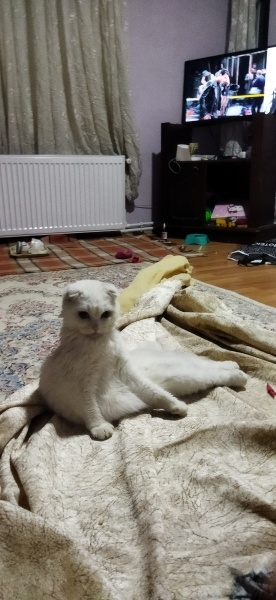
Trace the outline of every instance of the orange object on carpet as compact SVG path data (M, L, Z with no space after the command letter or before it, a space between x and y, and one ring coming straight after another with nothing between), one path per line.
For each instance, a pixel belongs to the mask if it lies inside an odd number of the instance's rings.
M74 236L60 235L43 236L41 239L49 251L47 256L35 257L30 254L15 258L10 256L9 249L17 240L10 243L0 243L0 275L6 275L22 273L29 273L55 271L70 269L78 269L90 267L96 267L126 262L135 262L142 261L157 262L168 254L182 254L175 245L167 245L144 234L140 235L129 234L112 237L87 237L83 239L78 239ZM126 251L131 252L131 257L127 259L116 258L116 253Z

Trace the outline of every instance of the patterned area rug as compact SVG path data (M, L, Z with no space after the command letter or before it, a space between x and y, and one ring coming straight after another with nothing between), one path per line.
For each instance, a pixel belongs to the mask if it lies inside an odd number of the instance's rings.
M30 383L38 377L42 360L46 357L57 341L61 322L59 316L61 304L61 296L64 286L68 283L79 279L92 278L111 282L121 289L127 287L141 269L152 264L144 262L135 264L123 264L104 267L84 269L80 272L75 269L66 271L49 273L39 273L9 276L0 278L0 352L2 359L0 370L0 395L2 399L20 387ZM232 311L243 319L245 328L248 321L254 322L271 331L276 331L276 310L248 299L237 294L197 281L194 284L201 293L214 294L224 302Z
M146 261L156 262L169 253L174 254L181 254L177 247L171 245L167 246L145 234L139 235L130 234L113 237L95 237L79 239L73 236L59 235L48 236L41 239L50 253L44 256L35 256L27 255L16 258L10 256L10 248L14 246L16 242L0 245L0 275L46 272L104 266L114 264L121 264L127 261L132 263ZM127 251L128 257L117 257L126 253Z

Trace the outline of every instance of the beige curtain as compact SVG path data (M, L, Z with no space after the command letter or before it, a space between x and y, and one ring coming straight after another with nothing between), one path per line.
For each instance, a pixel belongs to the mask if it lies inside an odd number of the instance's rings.
M256 48L258 44L258 31L259 9L259 4L258 0L230 0L230 16L229 23L228 46L227 51L230 52Z
M259 4L258 0L230 0L229 7L228 39L227 46L227 52L231 52L240 51L257 47L259 10ZM224 124L221 128L221 133L220 146L224 156L239 156L242 151L244 137L245 133L243 129L246 125L239 123Z
M126 168L126 198L131 202L137 197L140 174L140 159L138 139L134 129L128 75L128 66L126 44L126 0L0 0L0 153L9 154L123 154L132 161Z

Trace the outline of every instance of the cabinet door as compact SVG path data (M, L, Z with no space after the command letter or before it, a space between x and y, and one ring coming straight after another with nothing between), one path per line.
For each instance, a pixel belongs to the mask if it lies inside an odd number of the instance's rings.
M205 225L205 207L206 185L206 164L202 163L197 164L187 161L178 163L180 167L179 172L175 173L169 172L167 175L166 187L164 197L164 213L166 216L166 222L172 226L178 227L184 226Z
M258 227L273 224L274 220L275 200L276 172L276 114L267 114L259 113L254 116L252 128L252 150L251 165L250 188L249 227Z

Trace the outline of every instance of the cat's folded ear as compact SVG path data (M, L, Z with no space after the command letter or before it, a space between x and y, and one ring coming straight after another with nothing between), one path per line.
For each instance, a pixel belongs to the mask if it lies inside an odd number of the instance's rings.
M63 300L70 300L74 301L74 300L78 299L81 294L81 291L77 289L76 288L75 286L71 284L71 285L69 284L65 289L63 295Z
M116 286L110 283L106 283L105 286L107 294L111 297L109 298L114 298L114 299L118 297L119 293L119 291L116 287Z

